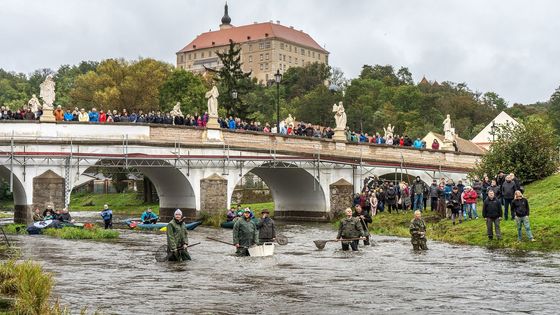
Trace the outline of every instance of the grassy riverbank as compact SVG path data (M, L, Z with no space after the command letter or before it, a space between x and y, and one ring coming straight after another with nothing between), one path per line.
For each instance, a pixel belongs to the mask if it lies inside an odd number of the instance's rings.
M526 250L551 251L560 251L560 205L558 201L560 197L560 175L555 175L545 179L526 186L526 197L528 198L531 210L530 217L531 228L536 242L527 242L523 229L524 241L517 243L517 230L515 221L501 221L502 240L489 241L487 237L485 221L482 217L482 208L477 209L480 216L479 220L472 220L453 226L450 220L439 220L435 214L424 210L424 218L427 224L427 239L457 244L477 245L492 248L506 248ZM386 212L375 217L370 227L372 233L377 234L392 235L406 237L410 236L408 226L413 216L411 212L404 214L390 214Z
M211 215L207 213L201 213L201 218L205 226L206 225L216 227L220 227L220 225L226 221L227 210L224 209L218 213ZM274 202L268 202L266 203L241 204L242 209L248 207L254 212L255 217L260 218L262 210L267 209L270 211L270 216L274 216Z
M143 200L139 199L137 193L130 193L95 194L75 194L71 195L70 207L70 211L102 211L104 204L108 204L115 214L120 214L140 215L150 206L156 214L159 214L159 203L144 203Z

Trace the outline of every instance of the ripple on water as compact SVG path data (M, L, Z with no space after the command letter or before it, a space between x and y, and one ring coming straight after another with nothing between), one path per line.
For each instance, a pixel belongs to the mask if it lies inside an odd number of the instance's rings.
M313 314L374 313L432 313L436 314L471 313L476 309L479 313L516 313L555 314L558 289L560 282L560 255L497 250L429 242L429 252L412 252L409 239L373 236L376 246L361 247L359 252L342 252L339 244L328 244L324 250L318 250L310 240L319 239L330 239L337 234L329 224L279 225L279 231L290 238L287 246L276 246L276 256L263 258L236 257L232 246L206 241L206 235L231 241L231 230L200 227L189 233L190 242L203 242L189 251L194 260L186 263L155 263L153 250L165 242L165 234L123 231L121 240L110 243L59 240L48 237L17 236L25 256L41 262L47 270L54 272L56 281L55 294L76 311L85 306L108 313L129 314L157 313L162 314L190 313L205 314L258 313L299 314L303 312ZM155 298L146 300L146 294Z

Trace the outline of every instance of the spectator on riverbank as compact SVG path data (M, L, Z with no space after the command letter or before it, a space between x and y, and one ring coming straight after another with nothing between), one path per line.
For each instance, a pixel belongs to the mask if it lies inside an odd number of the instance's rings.
M454 226L456 224L455 219L458 218L460 225L462 222L463 216L462 211L461 200L462 198L460 193L458 189L455 185L452 189L452 193L451 193L449 201L446 208L450 209L451 215L451 219Z
M505 177L505 181L502 183L501 190L502 195L503 199L504 209L504 219L508 221L508 211L514 198L514 195L517 189L517 185L516 184L513 180L513 176L509 175ZM511 214L511 219L514 220L515 218L515 213L512 209Z
M379 204L379 200L377 197L377 192L375 191L373 191L369 193L369 197L370 211L371 217L374 217L377 213L378 206Z
M471 186L466 186L462 195L462 198L464 202L467 213L469 219L478 219L478 215L476 210L477 194L472 188Z
M495 196L495 194L491 189L488 193L488 197L484 200L483 204L483 208L482 215L486 220L487 231L488 239L491 240L493 239L493 225L494 227L497 239L499 240L501 239L500 224L500 219L502 216L502 207L500 202Z
M438 187L436 179L435 178L429 188L430 203L431 209L432 212L437 211L438 195Z
M37 207L36 207L33 213L33 218L32 218L34 222L41 221L44 219L43 215L41 215L41 212L39 208Z
M398 214L397 202L397 198L398 198L396 189L395 188L393 183L390 183L388 188L385 193L386 203L387 209L389 213L392 213L392 210L395 210Z
M414 194L413 211L418 210L422 211L424 209L423 204L424 184L421 180L419 176L417 176L415 181L412 186L412 191Z
M147 208L147 210L142 213L141 217L141 221L145 224L156 224L159 218L155 213L154 214L151 208Z
M518 235L518 241L522 241L522 227L524 226L526 232L527 238L531 241L535 241L532 234L530 226L529 217L530 212L529 205L527 200L518 189L514 194L514 199L512 202L512 211L514 214L517 227Z

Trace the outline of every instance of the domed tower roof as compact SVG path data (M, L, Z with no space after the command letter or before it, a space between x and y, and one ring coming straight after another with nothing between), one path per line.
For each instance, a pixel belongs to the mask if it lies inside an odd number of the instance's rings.
M228 6L226 1L224 9L224 15L221 20L221 26L228 25L230 25L231 21L231 19L228 14Z

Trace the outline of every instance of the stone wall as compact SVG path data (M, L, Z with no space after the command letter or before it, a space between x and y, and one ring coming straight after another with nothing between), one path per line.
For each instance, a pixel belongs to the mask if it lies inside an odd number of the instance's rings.
M43 210L48 204L52 204L54 209L60 209L64 208L65 202L64 198L65 190L65 180L54 172L49 170L34 178L33 179L33 208L38 207Z
M214 174L206 178L200 180L201 195L200 198L200 212L206 212L212 214L216 214L226 209L227 207L227 180L216 174Z
M331 204L330 214L331 218L336 217L343 213L345 209L352 206L353 185L344 179L341 179L336 182L330 185L329 184L330 194L330 206Z

